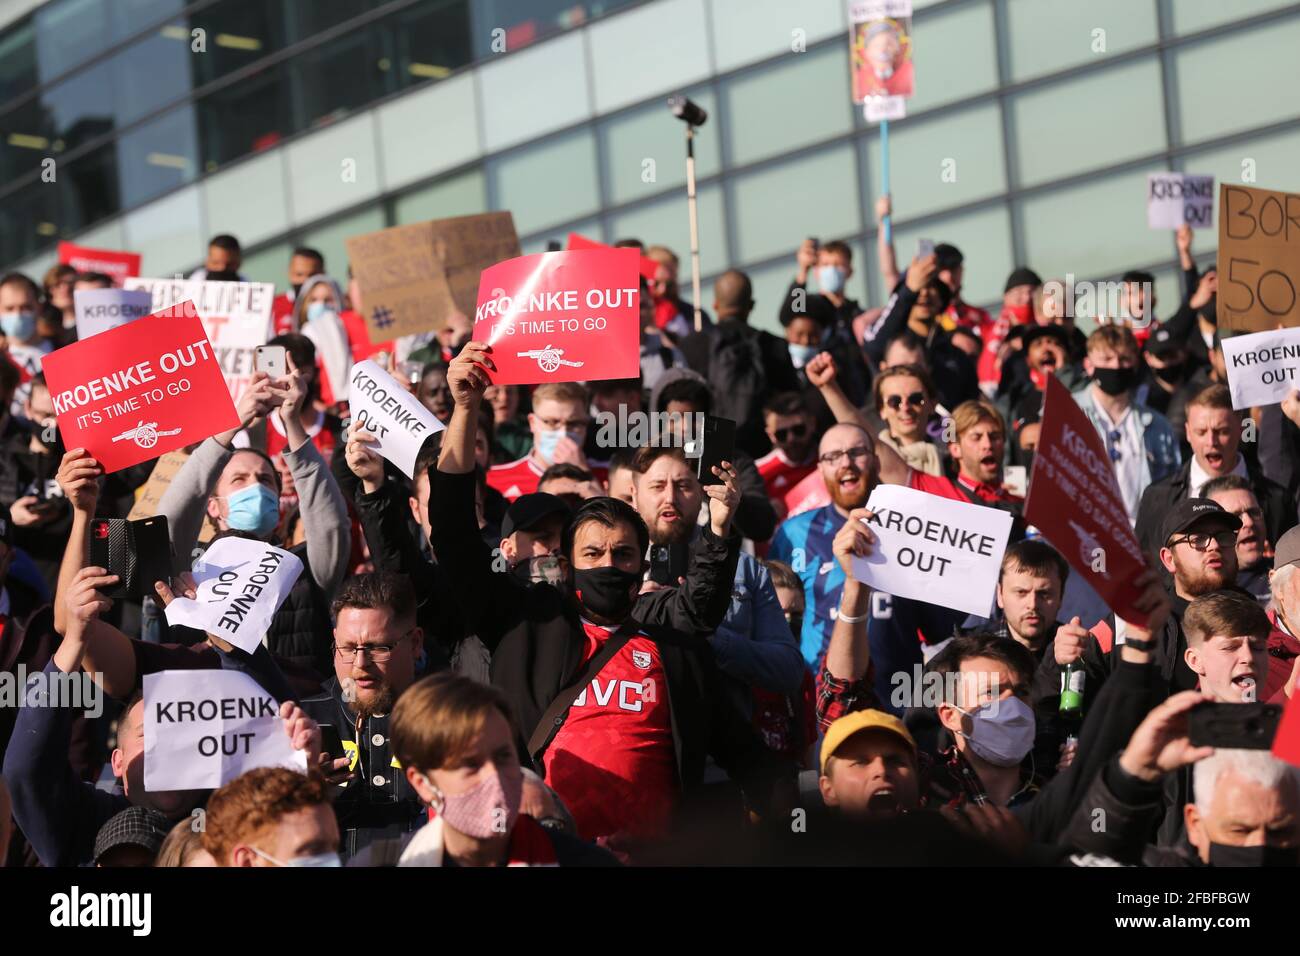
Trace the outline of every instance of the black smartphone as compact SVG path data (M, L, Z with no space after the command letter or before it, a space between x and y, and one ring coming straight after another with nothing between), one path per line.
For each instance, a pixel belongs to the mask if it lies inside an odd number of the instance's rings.
M680 578L685 577L689 568L689 544L684 542L665 545L652 545L650 551L650 580L666 586L677 586Z
M1252 703L1207 703L1198 705L1189 713L1189 740L1192 745L1220 748L1266 750L1271 748L1282 714L1282 705L1256 702Z
M345 756L344 750L340 736L336 727L331 724L320 724L321 738L321 752L328 755L331 760Z
M701 444L693 450L699 455L696 461L696 473L702 485L710 485L723 484L713 473L712 468L724 462L733 460L735 446L736 422L723 418L705 415L703 426L703 434L695 436L695 441Z
M128 582L128 596L140 597L156 595L154 584L160 580L170 584L173 570L172 552L166 515L156 515L151 517L129 522L128 540L135 557L132 580Z
M104 568L110 574L118 576L119 580L116 584L101 589L105 596L114 599L126 596L133 569L134 559L129 540L128 521L120 518L104 519L97 518L91 522L89 556L90 565Z

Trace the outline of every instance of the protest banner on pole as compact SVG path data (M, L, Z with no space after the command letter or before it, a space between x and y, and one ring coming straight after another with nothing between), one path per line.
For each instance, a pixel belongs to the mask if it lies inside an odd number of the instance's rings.
M122 251L94 249L69 242L60 242L58 246L58 256L60 264L70 265L79 272L97 272L110 276L116 286L121 287L127 277L139 276L141 269L141 254Z
M566 251L589 249L602 249L617 248L606 244L597 242L579 234L570 232L567 238ZM639 260L639 273L649 283L653 283L656 277L659 263L641 253Z
M84 447L111 473L239 426L239 417L193 304L184 302L164 313L157 313L57 350L44 358L43 369L64 443L69 448Z
M155 312L169 309L180 301L193 301L233 399L236 403L253 376L256 347L266 342L270 333L274 285L267 283L132 278L126 281L125 288L149 291L153 297L152 307Z
M77 335L80 341L148 315L152 312L152 295L146 290L106 289L82 289L74 291L74 306Z
M481 274L486 269L501 262L519 257L521 252L511 212L505 211L435 220L431 224L435 259L444 273L451 298L451 307L467 317L472 317L476 308ZM446 321L447 312L436 316L439 327Z
M850 0L848 7L850 30L852 90L854 104L860 104L871 98L910 97L914 91L912 28L912 0Z
M542 253L509 260L483 271L474 323L473 340L491 343L496 369L491 380L498 385L633 378L640 375L640 337L638 252L630 247Z
M874 513L868 524L877 541L870 556L853 559L854 578L881 592L946 607L985 617L991 612L1001 562L1013 522L1010 512L943 498L902 486L881 484L874 488L866 507Z
M1211 228L1213 224L1214 176L1179 173L1154 173L1148 175L1147 202L1148 224L1151 229L1175 229L1185 224L1194 229Z
M1099 434L1078 404L1055 376L1049 376L1039 439L1024 516L1059 551L1071 567L1085 579L1119 617L1138 626L1146 623L1146 617L1133 606L1142 593L1135 582L1147 569L1147 562L1129 522L1110 460Z
M156 671L143 677L144 717L144 780L146 792L215 789L250 770L265 767L282 767L307 773L307 754L294 748L279 716L279 703L247 673L222 669Z
M1300 195L1241 186L1223 184L1220 189L1217 304L1218 328L1222 331L1260 331L1300 325L1300 222Z
M1228 336L1221 339L1230 392L1234 409L1240 410L1280 403L1292 390L1300 389L1300 327L1242 335Z
M165 610L168 624L189 626L216 636L251 654L262 641L276 612L283 603L303 569L302 561L292 553L261 541L230 537L217 540L203 554L192 570L196 588L195 599L177 597Z
M409 478L414 478L415 463L421 448L429 436L444 429L443 423L395 379L371 359L353 365L349 386L350 406L354 423L375 435L378 441L370 448L398 467Z

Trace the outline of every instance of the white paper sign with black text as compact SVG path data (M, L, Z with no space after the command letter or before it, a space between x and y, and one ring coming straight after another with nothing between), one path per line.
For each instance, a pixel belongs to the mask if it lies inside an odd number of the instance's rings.
M283 603L304 568L301 560L291 553L263 542L228 536L215 542L195 565L192 573L196 584L196 598L177 598L167 607L165 614L169 624L193 627L215 636L251 654L262 641L276 612Z
M422 445L429 436L443 429L444 425L395 379L370 359L353 365L349 388L349 404L355 424L374 435L377 440L370 448L395 465L409 478L414 478L415 463Z
M278 714L279 704L251 676L239 671L216 669L162 671L143 676L144 716L144 778L146 791L215 789L247 771L261 767L283 767L306 773L307 753L294 749Z
M84 340L94 335L107 331L148 315L152 313L152 295L147 291L111 288L107 289L83 289L74 291L74 307L78 340Z
M853 559L854 577L878 591L984 616L990 613L1002 558L1012 526L1012 514L1001 510L953 500L900 486L878 485L866 505L875 514L868 526L877 540L871 556Z
M1214 177L1210 175L1198 175L1179 173L1153 173L1148 175L1148 194L1147 207L1149 227L1153 229L1175 229L1185 224L1194 228L1212 228L1215 198Z
M1300 389L1300 326L1284 329L1223 337L1222 346L1233 407L1238 410L1280 403L1292 390Z

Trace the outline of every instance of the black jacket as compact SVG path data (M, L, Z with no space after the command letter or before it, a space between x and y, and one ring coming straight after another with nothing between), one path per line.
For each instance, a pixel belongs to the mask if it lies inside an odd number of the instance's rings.
M1190 457L1176 473L1147 487L1140 502L1135 530L1143 550L1153 556L1159 568L1159 552L1164 542L1160 539L1162 523L1175 504L1188 496L1192 460ZM1285 532L1297 523L1297 508L1285 488L1265 476L1256 464L1243 455L1247 468L1247 475L1263 513L1270 542L1275 544Z
M1116 754L1097 774L1062 837L1062 842L1080 851L1100 854L1124 864L1163 867L1191 867L1205 865L1185 847L1156 847L1148 844L1148 835L1164 810L1161 783L1148 783L1130 775L1121 768Z
M692 333L681 341L679 348L689 367L705 378L714 394L713 413L736 421L742 433L751 432L756 422L761 432L763 401L772 395L799 389L799 381L789 355L787 343L769 332L750 327L744 320L727 318L698 333ZM711 355L731 352L750 360L738 367L733 363L711 362ZM720 372L723 367L734 368L735 382ZM756 366L759 374L753 377L744 367L750 364Z
M927 351L931 372L941 403L950 411L964 401L980 397L979 383L975 364L967 354L951 343L951 336L936 325L931 329L927 342ZM892 339L906 329L911 310L919 296L901 280L885 307L883 315L868 331L864 348L869 358L877 365L883 360L887 346Z
M493 557L478 536L472 510L473 475L452 474L435 472L430 514L434 550L461 605L467 627L492 651L491 680L511 698L519 722L521 754L541 717L562 689L570 685L582 667L586 638L576 607L564 591L549 584L525 585L513 575L493 572ZM683 586L641 594L630 615L659 646L667 685L678 780L686 796L701 785L707 754L743 785L753 801L761 803L772 780L786 769L728 703L707 640L728 611L738 557L739 537L735 533L725 542L705 528L694 543L689 573Z

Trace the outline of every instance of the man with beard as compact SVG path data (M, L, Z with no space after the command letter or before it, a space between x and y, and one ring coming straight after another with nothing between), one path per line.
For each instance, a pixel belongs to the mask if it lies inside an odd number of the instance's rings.
M800 641L804 659L818 677L819 689L827 684L824 662L845 587L846 571L834 555L833 542L853 510L862 508L879 479L879 463L870 434L858 424L839 423L825 433L819 447L819 469L832 503L793 517L780 525L768 556L791 565L803 582L807 602ZM877 592L871 596L868 629L871 660L875 662L875 692L883 702L889 699L892 673L909 671L923 659L918 634L930 645L946 640L963 617L959 612ZM901 715L902 708L891 705L886 708ZM904 473L919 474L902 465ZM899 464L903 461L890 451Z
M1166 516L1160 539L1163 543L1159 553L1162 566L1172 576L1171 613L1161 629L1148 642L1163 684L1170 694L1196 687L1199 679L1186 660L1187 642L1183 627L1183 616L1190 602L1214 591L1234 587L1238 571L1235 544L1241 520L1207 498L1186 498L1178 502ZM1119 662L1126 629L1111 616L1095 625L1080 655L1050 655L1045 658L1037 681L1059 685L1063 656L1081 660L1085 669L1087 694L1084 704L1095 696Z
M420 825L423 804L395 763L390 740L389 716L397 699L414 681L424 664L423 632L416 622L415 599L407 580L392 573L361 574L344 582L331 610L336 621L333 646L334 676L325 685L322 694L302 700L303 709L320 724L335 726L344 752L328 754L333 760L348 759L346 769L332 773L332 781L343 787L335 805L342 833L342 853L345 860L376 839L396 837Z
M794 698L801 688L806 668L767 570L753 556L742 553L737 563L730 604L726 616L709 641L738 713L755 724L772 750L795 755L809 742L796 740L797 723L781 720L781 726L759 727L756 715L763 712L755 692ZM670 446L642 448L633 461L635 477L633 503L649 529L651 548L678 549L679 554L687 555L691 543L701 534L697 520L706 495L682 449ZM648 580L642 590L664 586Z
M1271 548L1264 522L1264 513L1247 478L1233 474L1213 479L1205 484L1202 490L1203 496L1216 502L1228 512L1238 517L1242 522L1235 547L1238 566L1237 586L1250 594L1263 606L1267 606L1272 597L1269 582L1272 569Z
M730 524L740 498L735 472L727 462L713 470L720 483L704 486L710 501L710 520L694 543L683 585L640 594L650 534L639 514L623 501L606 497L587 499L564 530L561 546L565 584L525 584L511 575L493 573L493 559L473 522L474 446L478 407L496 369L488 343L469 342L452 363L448 375L456 407L444 438L430 506L432 548L451 580L470 628L492 652L491 682L505 692L519 718L520 746L571 810L581 835L632 851L639 841L661 836L681 808L700 792L707 755L742 785L749 805L765 811L774 778L790 769L763 746L721 693L718 672L705 642L726 616L740 543Z

